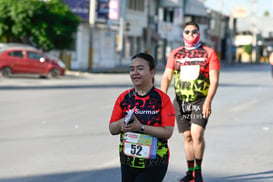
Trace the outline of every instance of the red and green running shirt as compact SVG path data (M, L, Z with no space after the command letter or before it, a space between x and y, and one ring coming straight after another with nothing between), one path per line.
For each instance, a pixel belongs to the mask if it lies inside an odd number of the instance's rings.
M195 49L190 50L185 48L185 46L182 46L173 50L170 54L167 61L166 68L170 68L170 69L174 70L174 84L176 96L180 99L186 102L190 102L207 96L210 83L209 80L209 70L220 70L220 62L214 50L210 48L205 46L201 46Z
M163 126L174 126L175 122L175 111L169 96L157 88L153 87L147 95L141 96L136 93L134 88L128 90L124 92L118 97L116 101L113 109L111 118L110 123L117 121L126 116L129 110L135 108L135 115L142 124L152 126L158 127ZM167 139L159 138L157 142L156 158L152 159L142 158L129 156L124 154L124 144L123 140L125 133L121 133L120 138L119 153L120 151L120 162L125 165L136 168L147 168L151 167L164 165L168 165L169 156L168 143ZM138 133L137 131L133 133Z

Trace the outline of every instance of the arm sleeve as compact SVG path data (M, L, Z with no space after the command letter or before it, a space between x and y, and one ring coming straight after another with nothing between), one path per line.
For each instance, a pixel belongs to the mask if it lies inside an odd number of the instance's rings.
M120 105L121 101L121 97L119 96L116 101L114 106L113 109L110 121L110 123L112 123L119 120L123 117L123 114L122 109Z
M213 49L211 49L210 61L209 65L209 69L212 70L219 70L220 68L220 61L217 55Z
M164 93L162 95L162 107L161 116L162 126L174 126L175 124L175 111L172 103L169 97L169 96Z
M174 53L177 51L173 50L168 57L167 64L166 63L166 68L170 68L170 69L174 70Z

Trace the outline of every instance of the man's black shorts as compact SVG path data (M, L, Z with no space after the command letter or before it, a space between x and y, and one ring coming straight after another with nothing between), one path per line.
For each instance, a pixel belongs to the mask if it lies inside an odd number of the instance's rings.
M205 119L203 116L202 111L205 98L201 98L195 101L191 102L184 102L176 97L173 102L173 105L175 109L176 115L176 120L179 132L184 132L188 130L190 130L191 124L192 123L194 123L201 126L205 129L206 125L207 125L208 119Z

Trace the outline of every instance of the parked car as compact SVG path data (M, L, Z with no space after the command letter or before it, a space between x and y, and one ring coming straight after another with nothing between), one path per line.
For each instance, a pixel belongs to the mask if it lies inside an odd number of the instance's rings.
M33 47L20 44L0 44L0 69L2 77L8 77L13 74L36 74L41 77L54 78L65 75L65 66L61 61L57 59L53 59L46 56L41 52L37 49Z

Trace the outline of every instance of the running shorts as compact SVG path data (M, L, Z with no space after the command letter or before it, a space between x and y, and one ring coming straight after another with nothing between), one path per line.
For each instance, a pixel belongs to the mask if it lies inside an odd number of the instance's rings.
M176 97L173 102L173 105L175 109L177 126L180 133L182 133L188 130L190 130L191 126L191 122L192 123L202 126L205 130L208 120L203 117L202 110L205 99L205 97L203 98L201 98L195 101L189 102L185 102L181 100Z

